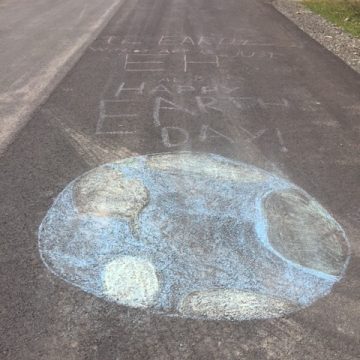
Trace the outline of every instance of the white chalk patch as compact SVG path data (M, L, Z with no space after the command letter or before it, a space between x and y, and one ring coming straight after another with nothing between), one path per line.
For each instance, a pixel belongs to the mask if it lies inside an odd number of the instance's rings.
M154 266L149 261L129 256L124 256L119 258L118 258L106 265L104 272L104 278L105 294L111 299L121 304L133 307L146 307L153 304L156 295L159 289L159 285Z
M223 319L244 320L254 318L259 318L283 315L292 311L296 308L296 305L278 298L253 292L247 292L234 289L214 289L214 290L194 292L190 294L180 303L179 310L182 314L192 317L195 316L200 316L212 319Z

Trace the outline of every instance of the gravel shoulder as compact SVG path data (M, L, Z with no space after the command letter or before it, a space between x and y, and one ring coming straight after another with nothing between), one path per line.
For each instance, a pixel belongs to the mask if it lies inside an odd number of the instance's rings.
M319 15L314 13L305 7L297 0L273 0L273 6L279 11L291 20L301 29L326 48L343 60L347 64L360 74L360 39L354 37L329 22Z

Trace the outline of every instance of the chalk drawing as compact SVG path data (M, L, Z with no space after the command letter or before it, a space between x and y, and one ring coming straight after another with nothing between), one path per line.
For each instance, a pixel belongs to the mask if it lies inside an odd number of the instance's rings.
M236 41L236 39L232 38L221 38L218 44L218 46L225 45L234 45Z
M188 44L192 45L194 46L195 44L192 38L188 36L185 36L181 43L181 45Z
M241 51L238 53L242 56L240 57L251 58L255 56L255 52L246 52L241 50Z
M144 90L145 86L145 82L142 82L139 87L126 88L125 86L125 82L122 82L117 90L115 94L115 97L119 97L119 95L123 92L132 92L139 95L143 95Z
M153 111L153 115L154 125L157 127L161 125L160 116L160 111L163 110L173 110L183 112L192 115L194 115L194 113L187 109L169 100L165 99L161 97L156 97Z
M187 55L185 53L184 58L184 72L187 72L188 70L189 64L202 65L200 64L210 65L208 64L215 65L216 67L220 67L219 58L217 55L212 55L205 57L207 58L203 60L205 61L193 60L189 60Z
M262 99L263 98L258 98L259 105L265 109L269 107L283 107L288 108L289 106L289 102L288 100L283 98L278 102L270 101L272 102L267 102Z
M168 148L183 146L187 144L189 140L189 134L185 129L178 127L163 127L161 130L161 134L163 145ZM171 139L171 133L174 138L174 134L178 139L180 134L180 139L173 141Z
M199 136L199 140L200 142L204 142L209 138L223 138L225 139L232 144L236 142L228 136L227 136L216 130L207 125L203 124L201 127Z
M106 265L104 272L104 282L105 292L110 298L132 307L145 307L152 304L159 289L159 284L154 266L148 261L136 257L124 256L120 256L120 257Z
M219 92L219 87L217 86L212 86L214 87L208 86L204 86L202 87L201 88L201 94L206 94L204 95L211 94L215 94L213 93L218 94Z
M288 150L286 146L285 145L283 137L281 131L278 129L276 129L276 134L278 138L279 142L279 143L281 146L281 152L285 152L284 153L288 152Z
M214 38L210 37L201 36L198 42L199 47L201 45L207 45L211 46L213 43L213 39Z
M217 155L179 152L133 157L101 166L74 180L63 190L47 213L39 229L39 247L42 258L48 269L69 283L103 299L134 308L145 308L155 313L172 316L225 320L243 320L278 317L306 307L330 292L332 287L344 274L349 258L346 236L340 226L316 200L295 185L279 177L252 166L224 158Z
M189 92L194 92L196 90L193 86L189 85L180 85L178 86L177 87L177 91L176 89L177 94L181 94Z
M171 39L177 39L177 37L175 36L170 36L162 35L158 43L159 46L167 46L176 45L176 41L174 44L174 41Z
M164 64L163 57L168 54L126 54L125 59L124 70L130 72L153 72L164 71L164 68L159 65ZM136 61L134 60L136 56ZM146 59L145 57L149 57Z
M124 124L120 122L126 119L139 117L137 113L128 113L120 112L120 110L123 111L126 105L133 107L134 103L129 100L101 100L99 108L99 117L96 128L96 134L132 134L136 131L123 130ZM108 121L112 119L116 121L116 130L111 130L109 131L104 129L107 120ZM112 108L113 112L109 112L109 105L113 106Z
M90 49L94 51L123 53L127 52L132 53L149 52L161 54L161 53L172 54L191 52L206 54L216 54L220 57L232 57L237 56L246 58L247 57L269 60L278 55L273 52L274 49L290 48L301 50L303 45L299 46L296 44L284 44L273 42L269 42L264 39L260 43L257 36L255 40L248 37L240 39L234 38L228 38L213 36L207 36L191 37L187 35L161 35L159 38L155 37L148 37L146 46L143 41L144 37L134 36L129 36L121 37L112 35L108 37L99 39L98 44L96 48L92 47Z
M246 97L242 96L244 97L229 97L229 100L237 109L242 110L247 110L256 107L258 104L257 98L253 97Z
M223 113L223 109L222 111L220 108L213 106L218 103L218 99L208 96L205 97L201 96L196 96L196 101L199 109L201 113L207 113L211 110L216 111L220 113Z
M159 84L151 87L144 81L138 84L130 84L125 82L121 82L114 92L114 97L117 98L121 95L125 95L128 94L129 96L136 95L153 95L157 93L162 94L166 93L173 96L175 94L192 93L204 95L220 95L224 96L229 95L234 95L233 93L242 89L239 87L230 88L224 85L206 86L196 87L192 85L179 83L176 78L163 78L158 81ZM283 98L274 104L281 104L285 106L290 105ZM268 103L263 100L259 100L259 105L265 106L272 103ZM170 83L170 82L175 84L162 84L165 82ZM230 101L231 97L227 97Z
M165 94L163 93L170 95L172 95L172 93L165 85L161 84L159 85L158 85L152 89L149 93L151 95L158 93L161 93Z

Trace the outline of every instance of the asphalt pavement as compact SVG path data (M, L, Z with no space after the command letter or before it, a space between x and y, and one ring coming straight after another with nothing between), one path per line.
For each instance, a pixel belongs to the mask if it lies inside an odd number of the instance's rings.
M359 75L305 34L272 7L270 2L261 0L125 0L104 29L21 131L0 158L0 305L0 358L15 360L92 359L107 360L140 359L339 359L354 360L360 358L360 224L359 194L360 174L359 138L360 90ZM54 275L39 254L39 227L58 194L76 178L101 165L136 156L169 152L179 154L217 154L240 163L254 166L303 189L321 204L344 231L350 247L347 267L329 292L304 308L279 317L244 320L215 319L175 316L154 312L149 308L128 307L105 299L70 281L65 273ZM170 212L164 201L160 211ZM318 254L309 247L308 252Z
M32 112L42 103L72 66L79 58L83 51L102 29L121 2L117 0L107 0L99 2L95 0L85 1L69 1L35 0L31 1L21 0L2 0L0 4L0 46L1 50L0 69L0 153L11 143L18 130L26 124Z

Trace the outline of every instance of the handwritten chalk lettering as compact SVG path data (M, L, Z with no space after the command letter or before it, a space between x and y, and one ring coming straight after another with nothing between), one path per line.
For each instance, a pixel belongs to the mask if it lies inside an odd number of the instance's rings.
M217 104L218 104L218 100L216 98L207 96L207 97L200 96L196 96L196 101L199 109L201 113L209 113L209 110L214 110L218 112L223 113L223 110L219 109L220 108L213 106Z
M215 39L211 37L201 36L198 42L198 46L205 45L206 45L210 46L214 44L214 40L216 41Z
M184 57L184 72L187 72L190 64L197 65L214 65L218 68L220 65L219 61L219 57L216 55L203 56L203 61L189 59L188 55L185 54Z
M183 112L192 115L194 115L194 113L180 105L176 104L173 102L162 97L158 97L155 99L155 103L153 111L153 118L154 124L156 127L161 126L160 115L161 110L173 110Z
M157 86L150 91L149 94L152 95L156 93L166 93L172 95L172 93L165 85L161 84Z
M124 67L125 71L132 72L151 72L164 71L164 58L168 54L126 54L125 59L125 63Z
M220 137L221 138L225 139L232 144L235 142L233 139L223 134L207 125L203 124L201 127L199 136L199 140L200 142L204 142L209 139L218 138Z
M295 48L302 49L303 47L303 45L291 44L282 45L282 44L264 41L265 42L260 42L254 41L247 39L248 40L237 41L237 43L236 45L242 46L261 47L265 47L284 48Z
M217 45L220 46L236 45L236 39L234 38L221 38Z
M245 58L253 58L270 60L279 55L279 56L283 54L281 54L268 51L258 51L250 50L238 49L238 47L232 47L234 48L226 49L222 49L222 51L221 52L217 52L216 55L220 57L219 58L229 59L240 58L238 57ZM214 54L211 50L203 50L208 52Z
M283 137L281 131L278 129L276 129L276 133L279 143L281 147L280 151L285 153L288 152L288 148L285 145Z
M162 78L155 87L149 88L146 82L132 83L126 82L122 82L116 90L114 90L114 98L118 98L124 95L134 96L155 95L157 94L162 95L167 94L172 96L175 94L182 94L193 93L201 95L222 96L227 96L241 89L240 87L227 87L223 85L206 86L196 87L192 85L182 84L178 84L178 80L175 78Z
M240 56L244 58L252 58L254 57L266 59L273 59L282 55L283 54L266 51L257 51L259 52L253 51L248 51L240 50L237 54L237 56Z
M250 41L247 39L235 39L234 42L233 46L234 45L239 46L243 46L248 45Z
M202 49L200 52L200 54L205 55L214 55L214 51L211 49Z
M181 45L189 44L194 46L195 44L192 38L188 36L185 36L181 43Z
M243 110L247 110L257 106L257 99L254 97L229 97L229 101L233 104L234 104L237 109Z
M221 94L228 95L238 90L240 90L240 87L229 88L225 86L221 85L217 86L217 85L212 87L206 86L201 87L200 92L200 93L205 95L210 94Z
M145 82L143 82L137 87L125 87L125 82L122 82L117 90L115 94L115 97L119 97L122 92L134 92L134 93L139 95L143 95L144 90L145 86Z
M135 49L131 51L134 53L138 53L142 54L141 53L145 54L149 52L149 50L147 49Z
M239 39L233 38L208 36L204 35L197 37L192 37L188 35L168 35L162 34L159 39L154 39L159 47L177 47L186 46L197 47L195 46L204 47L229 47L234 46L241 45L245 42L247 42L250 40ZM121 42L121 44L132 45L138 45L142 44L142 39L138 37L134 36L126 36ZM114 36L110 36L107 41L108 44L112 44Z
M220 44L220 42L225 44L225 39L221 39L220 41L215 38L206 36L201 36L197 39L194 40L192 37L188 36L178 36L166 35L162 35L159 40L158 43L159 46L179 46L183 45L200 46L215 46L219 44ZM234 44L235 40L236 39L232 39L227 41L228 44Z
M201 94L205 94L218 93L219 91L218 86L211 87L207 86L203 86L202 88L201 86Z
M178 36L170 36L162 35L159 41L158 40L158 45L161 46L175 46L179 44L178 42L179 38Z
M242 42L241 45L245 46L253 46L264 47L268 47L277 46L273 43L265 42L255 42L250 40L246 40Z
M135 133L135 131L122 130L128 123L130 119L135 118L139 115L132 111L135 104L127 100L103 100L100 102L99 117L96 128L96 134L128 134Z
M246 51L240 50L238 54L242 57L245 58L252 58L254 57L256 53L253 51Z
M177 83L178 81L178 79L174 77L164 77L157 81L157 83L161 83L165 82L170 83Z
M303 111L316 112L320 110L321 110L321 102L320 102L316 100L311 100L304 103L299 104L299 109Z
M189 134L185 129L178 127L163 127L161 130L161 134L163 145L168 148L183 146L187 144L189 140Z
M270 107L283 107L287 108L289 107L289 103L288 100L282 98L280 101L276 101L267 102L262 99L263 98L258 98L258 102L261 107L265 109L269 108Z
M185 37L179 36L167 36L163 35L160 39L158 43L159 46L168 46L173 47L176 49L181 48L179 49L184 50L186 45L193 47L197 46L197 42L193 40L193 38L189 36L183 36Z
M229 101L233 103L238 109L242 110L246 110L254 107L259 106L263 109L267 109L270 107L278 107L289 108L290 104L288 100L283 98L279 99L280 100L266 101L259 97L260 98L250 97L229 97Z
M207 36L201 36L197 38L191 37L187 35L162 35L159 39L153 39L154 43L152 47L152 51L158 51L166 53L179 53L197 49L204 50L217 49L223 51L235 51L239 49L239 47L266 48L280 48L284 47L297 48L301 48L304 46L299 46L295 44L288 44L284 45L266 41L259 41L246 38L236 39L238 38L231 38ZM112 35L102 40L100 48L106 51L113 52L116 45L116 50L123 50L128 47L130 52L141 52L145 51L139 48L143 45L143 39L136 36L127 36L123 38ZM255 55L250 55L253 53L245 51L241 54L239 51L238 56L244 55L244 57L261 56L268 57L255 51ZM137 49L131 49L136 45Z
M264 57L268 57L270 59L275 59L279 57L283 56L283 54L276 52L278 53L270 52L265 52L264 55Z
M186 85L180 85L178 86L177 87L177 91L176 89L177 94L181 94L189 92L193 92L197 90L192 86Z
M189 142L190 138L188 131L180 127L163 127L161 130L161 134L163 145L168 148L183 146ZM220 138L224 139L233 145L235 142L232 138L209 126L210 125L203 124L200 129L199 137L198 138L200 142L204 142L209 141Z
M258 131L254 134L253 134L248 131L247 131L250 135L251 133L250 139L249 137L248 142L252 142L257 139L259 138L267 132L267 129L262 129Z
M158 43L159 46L174 46L187 45L195 46L195 43L193 39L189 36L183 36L185 37L178 36L174 36L162 35Z

